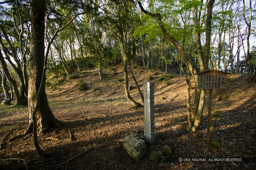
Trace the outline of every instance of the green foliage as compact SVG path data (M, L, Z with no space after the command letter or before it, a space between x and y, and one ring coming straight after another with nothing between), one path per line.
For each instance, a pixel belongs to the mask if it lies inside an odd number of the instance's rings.
M81 91L85 91L88 90L88 85L81 80L78 85L78 89Z
M149 41L153 39L155 39L156 36L161 36L163 35L160 28L157 23L152 20L153 19L148 19L148 22L144 25L136 27L138 28L134 31L133 36L136 37L141 37L143 35L147 35L145 41L145 42Z
M160 61L167 64L172 64L171 60L169 58L168 60L166 56L163 56L159 58Z
M165 74L161 74L161 75L158 79L158 81L162 81L167 79L166 78Z
M57 86L61 85L64 81L64 73L57 73L53 72L49 72L47 73L46 86L47 86L51 88L52 89L56 89Z
M167 79L165 74L161 74L161 75L158 79L158 81L161 81L161 83L167 86L169 85L169 81Z
M170 84L168 80L166 79L165 79L161 81L162 83L163 84L167 86Z
M193 0L189 1L185 0L181 0L178 6L177 5L178 9L173 11L176 13L181 14L185 11L191 10L193 8L191 7L195 7L197 8L201 6L202 5L202 1L198 0Z

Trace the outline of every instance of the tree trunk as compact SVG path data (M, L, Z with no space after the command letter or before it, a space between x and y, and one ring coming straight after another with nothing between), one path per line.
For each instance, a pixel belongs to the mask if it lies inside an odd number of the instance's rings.
M79 74L81 71L81 70L79 65L76 60L77 58L77 56L74 43L73 41L71 48L72 47L73 54L74 58L74 61L76 66L76 70ZM71 43L71 42L70 41L70 43Z
M50 54L51 62L53 63L53 67L56 67L57 65L52 52L52 49L50 47Z
M130 95L129 91L128 87L129 89L129 84L128 73L127 69L128 63L126 54L124 44L122 43L120 43L120 47L123 60L124 68L124 77L125 83L124 81L125 93L126 97L131 104L135 107L141 106L141 104L137 103Z
M140 45L142 57L142 62L144 69L145 67L145 50L144 41L144 37L143 35L140 39Z
M28 94L28 81L27 66L27 60L25 56L23 58L23 73L24 81L25 85L24 83L25 88L26 92L25 90L26 98ZM27 98L25 99L27 100Z
M20 95L21 105L27 105L27 97L25 96L27 89L26 90L25 84L20 84Z
M206 27L206 39L205 48L204 63L205 69L206 71L208 69L208 65L210 56L211 36L211 25L212 15L213 5L215 1L216 0L210 0L207 5L207 10Z
M225 35L226 35L224 31L224 38L222 43L222 47L223 59L224 71L227 72L227 66L226 55L225 42Z
M3 68L2 70L2 86L4 94L4 99L1 104L6 105L10 105L11 104L11 100L8 88L6 81L6 78L5 73Z
M247 63L248 71L250 78L253 78L253 71L252 56L250 53L250 42L251 28L252 12L252 2L253 1L249 0L249 8L250 12L249 19L250 20L246 19L245 8L245 0L243 0L243 17L247 27L247 55L246 53L247 57Z
M103 68L102 64L100 63L102 62L98 62L97 66L98 64L97 68L98 66L98 70L100 77L101 81L104 79Z
M200 70L204 70L204 71L208 69L208 65L210 56L210 51L211 33L211 25L212 13L213 5L215 1L216 0L210 0L207 5L207 10L206 27L206 34L205 51L203 63L203 69L201 69L201 64L200 66ZM205 91L206 90L202 89L200 91L200 96L196 114L194 124L192 128L192 131L195 132L199 125L201 121L202 114L203 114L205 99Z
M220 66L221 62L221 58L222 46L221 41L222 43L222 36L221 38L222 34L223 33L219 33L219 37L218 48L218 65L217 69L219 70L222 68Z
M0 51L0 60L6 76L10 83L12 84L16 98L16 103L17 105L21 105L20 95L19 92L18 87L16 82L12 77L9 71L6 63L2 54L1 49Z
M68 45L69 45L70 52L71 66L71 67L73 71L75 66L74 62L73 51L71 42L70 40Z
M147 53L147 57L146 60L147 58L146 66L146 70L149 70L150 68L150 44L149 44Z
M57 51L58 54L60 59L60 62L66 74L66 76L69 76L69 73L66 67L64 62L65 62L63 57L62 54L62 50L58 43L57 42L52 44L54 45L54 46Z
M191 93L190 95L191 87L191 83L189 73L182 67L182 63L180 66L180 67L182 71L185 76L187 85L187 95L188 93L187 102L187 121L188 125L187 127L187 131L191 131L192 126L192 122L191 107Z
M20 61L18 58L18 55L16 50L13 46L4 28L0 24L0 28L12 52L12 59L10 58L8 53L6 51L8 50L4 50L4 51L6 58L17 74L20 82L20 90L19 94L20 98L20 105L26 105L27 103L27 97L26 99L27 93L27 87L25 83L25 79L24 78ZM0 37L1 41L1 45L3 49L6 49L6 47L3 43L2 39ZM26 64L26 60L24 60L23 63ZM24 59L25 57L26 56L21 57ZM24 67L24 71L26 68L27 67ZM13 63L14 60L16 64ZM20 45L22 46L22 42ZM21 41L21 39L18 40ZM19 37L20 39L20 34ZM22 51L21 54L22 56Z
M213 89L209 89L209 94L208 107L208 111L207 126L207 131L206 142L209 143L210 143L210 135L211 121L211 117L212 103L212 97Z
M141 91L137 81L134 74L130 63L129 65L130 71L133 79L139 92L142 102L144 103L144 97L142 91Z
M237 56L237 60L236 71L237 75L239 73L239 69L240 57L240 47L238 47ZM239 41L239 40L238 39L238 41Z
M212 66L212 67L215 71L217 68L216 63L214 59L214 56L212 50L211 50L210 54L211 52L211 58L210 59Z
M29 63L30 69L28 89L28 103L29 125L26 134L32 132L33 126L33 112L37 104L37 98L38 100L38 108L36 112L36 120L39 133L40 132L45 132L50 129L59 125L59 123L52 113L48 104L47 97L45 91L45 82L44 65L46 60L44 54L45 50L44 41L44 31L45 27L44 22L46 7L45 1L36 1L31 4L32 8L31 27L31 34L30 51L31 59Z
M229 29L229 48L230 46L229 53L229 59L231 70L231 74L235 73L234 72L234 59L233 54L234 42L234 38L235 32L234 34L234 29L232 30Z
M193 10L194 23L196 30L196 43L198 54L199 63L200 67L200 71L204 71L205 70L204 65L204 58L201 45L201 36L199 31L200 23L201 9L198 13L198 9L194 7ZM199 12L199 16L198 14Z
M201 121L201 119L204 107L205 91L204 89L201 89L199 93L199 97L198 100L199 98L198 102L199 100L197 107L197 111L195 116L194 123L192 129L192 130L194 133L197 129Z

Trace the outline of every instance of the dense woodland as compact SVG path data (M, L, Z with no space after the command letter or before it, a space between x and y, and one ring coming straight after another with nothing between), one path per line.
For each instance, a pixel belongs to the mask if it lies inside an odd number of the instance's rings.
M43 157L49 157L48 153L41 149L37 137L49 133L53 130L65 127L62 121L56 117L49 104L48 97L50 89L55 90L61 85L80 78L92 70L97 70L98 82L106 83L114 78L108 76L111 67L121 66L121 74L117 81L124 86L118 86L130 107L140 109L143 104L142 80L137 77L144 76L144 81L151 81L155 75L149 74L158 71L162 73L158 80L166 86L171 85L168 79L178 76L183 77L182 82L186 84L184 104L186 109L186 133L196 134L200 128L203 119L203 113L206 107L207 91L198 87L198 73L210 70L217 70L225 72L232 76L240 75L247 78L241 82L247 85L255 91L256 71L256 19L255 2L251 0L151 0L138 1L128 0L97 0L93 1L73 0L56 1L52 0L5 0L0 2L0 78L1 82L0 91L3 95L2 108L12 105L17 108L21 107L26 109L27 120L26 127L16 138L23 138L33 133L33 142L39 155ZM81 80L78 84L80 91L87 91L89 82ZM138 97L133 97L135 92ZM112 75L120 75L116 72ZM252 102L256 97L252 96ZM255 113L255 109L251 111Z

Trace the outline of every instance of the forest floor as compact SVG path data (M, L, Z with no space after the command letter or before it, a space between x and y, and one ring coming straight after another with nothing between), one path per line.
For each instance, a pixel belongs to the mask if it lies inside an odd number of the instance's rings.
M186 111L187 88L184 77L178 75L174 78L168 77L169 85L166 85L157 80L162 75L162 71L147 72L139 67L134 67L134 73L141 87L147 76L151 74L155 85L155 130L156 140L155 144L148 146L150 150L161 148L165 145L171 145L174 149L171 157L165 157L156 162L149 159L149 152L139 161L135 161L127 154L122 145L124 137L135 131L143 132L143 108L133 108L124 96L123 82L119 82L123 76L121 65L105 69L105 80L101 82L96 70L84 71L80 78L67 80L53 89L47 88L48 100L52 111L58 120L63 121L63 128L39 136L40 145L42 149L53 154L47 160L38 155L33 144L33 135L28 135L18 139L14 136L22 134L28 124L27 108L14 106L0 106L0 138L1 142L0 157L0 169L26 169L26 165L30 169L112 169L254 169L256 165L256 140L256 85L248 80L247 76L238 74L234 75L228 75L227 90L214 90L213 111L211 139L211 144L205 143L207 115L207 103L206 105L201 124L197 133L187 133L186 128ZM131 94L137 101L142 102L134 84L130 78L132 87ZM85 91L80 91L77 86L82 80L89 88ZM78 157L65 163L69 159L73 158L78 155ZM3 100L3 94L0 94L0 99ZM69 133L73 134L72 141ZM227 160L234 157L233 161ZM183 161L178 160L183 157Z

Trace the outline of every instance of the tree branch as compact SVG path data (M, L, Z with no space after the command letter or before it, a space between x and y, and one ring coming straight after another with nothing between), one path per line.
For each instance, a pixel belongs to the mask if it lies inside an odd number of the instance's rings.
M250 27L250 25L246 18L245 13L245 0L243 0L243 17L245 22L248 27ZM251 0L250 2L250 8L251 6Z

